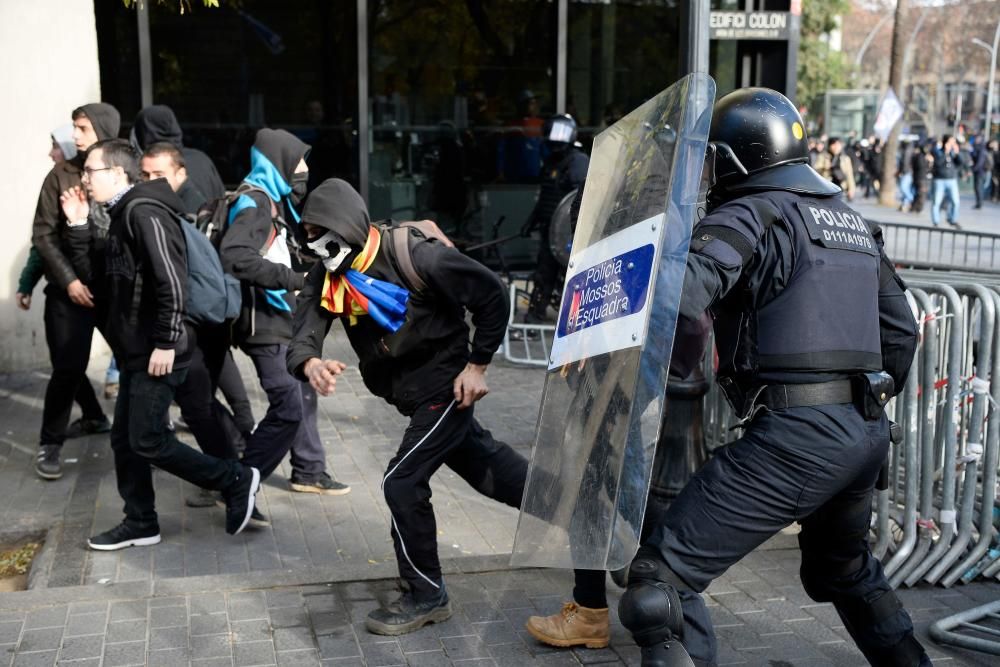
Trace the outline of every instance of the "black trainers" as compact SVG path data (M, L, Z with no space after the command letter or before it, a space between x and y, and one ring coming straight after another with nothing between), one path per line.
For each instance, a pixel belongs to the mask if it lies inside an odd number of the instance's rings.
M310 480L305 480L297 477L294 473L289 481L291 490L304 493L312 493L335 496L348 494L351 490L350 486L335 480L328 474L324 471L318 478Z
M219 503L224 507L225 505L221 498L219 492L207 489L198 488L192 493L188 494L185 498L185 503L188 507L197 508L211 507Z
M71 423L68 427L66 433L66 439L72 439L97 434L110 432L111 428L111 422L105 417L98 419L85 419L81 417Z
M226 532L231 535L239 534L250 521L255 505L255 497L260 485L260 473L258 469L249 466L241 465L241 470L238 478L231 488L223 492L223 496L226 501Z
M412 632L430 623L443 622L452 616L452 610L447 593L443 588L436 598L422 602L417 602L411 592L405 592L394 602L387 607L381 607L371 612L366 619L366 627L369 632L380 635L396 636Z
M265 528L271 525L270 519L265 515L255 506L250 516L249 525L258 528Z
M60 461L61 445L40 445L36 460L35 469L37 475L42 478L48 480L57 480L63 475Z
M142 530L131 527L123 522L117 526L88 540L88 546L92 549L102 551L112 551L134 546L148 546L158 544L161 540L158 527Z

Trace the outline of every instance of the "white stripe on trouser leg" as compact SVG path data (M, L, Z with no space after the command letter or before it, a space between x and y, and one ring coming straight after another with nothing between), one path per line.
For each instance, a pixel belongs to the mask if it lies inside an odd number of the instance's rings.
M434 425L400 460L391 470L386 473L380 486L380 491L384 494L384 488L386 480L397 470L402 463L428 439L441 424L448 415L455 404L455 400L452 400L442 415ZM440 589L440 585L432 580L417 568L411 559L406 548L404 539L393 515L392 520L392 527L395 531L400 543L401 549L407 561L415 572L426 581L437 589ZM392 507L389 506L390 514L392 514Z

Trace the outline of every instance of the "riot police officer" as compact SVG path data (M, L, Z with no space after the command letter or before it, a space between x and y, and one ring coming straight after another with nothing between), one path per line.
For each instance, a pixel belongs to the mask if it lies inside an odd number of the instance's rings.
M573 118L565 113L548 118L543 127L543 136L547 153L543 165L540 191L538 200L522 231L525 236L539 228L541 232L541 240L528 312L524 321L531 323L545 322L546 311L557 283L561 267L550 248L549 233L550 222L559 203L566 195L575 190L582 190L589 165L589 157L576 146L577 126Z
M901 282L883 251L880 231L839 200L840 189L821 178L808 164L808 146L801 118L789 99L769 89L747 88L726 95L715 105L709 141L709 212L695 230L688 259L678 327L694 322L707 310L713 315L720 362L719 382L746 426L742 437L716 452L662 515L648 518L653 524L630 568L628 587L620 602L619 617L641 647L643 665L685 665L714 664L716 648L710 617L700 595L713 579L791 522L800 522L801 582L812 600L833 603L850 634L871 664L879 666L931 665L914 635L912 623L867 545L873 488L889 447L889 424L882 407L905 383L916 345L916 325Z

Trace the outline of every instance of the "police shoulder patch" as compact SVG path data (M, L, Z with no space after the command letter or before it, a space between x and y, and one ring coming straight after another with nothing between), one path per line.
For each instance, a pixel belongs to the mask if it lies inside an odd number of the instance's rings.
M875 256L879 255L878 247L865 220L857 213L837 207L826 206L814 201L804 201L796 204L802 216L803 222L812 241L824 247L860 252Z

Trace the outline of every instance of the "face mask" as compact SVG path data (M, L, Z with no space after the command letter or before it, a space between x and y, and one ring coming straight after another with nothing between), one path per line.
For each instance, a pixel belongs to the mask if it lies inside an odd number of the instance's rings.
M307 193L308 172L294 173L291 180L291 185L292 191L290 197L294 205L299 205L303 200Z
M342 239L332 231L327 231L326 233L314 240L308 242L307 246L322 262L327 271L332 274L343 273L350 265L345 261L352 251L348 245L342 243Z

